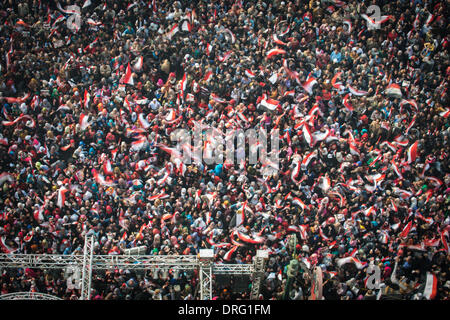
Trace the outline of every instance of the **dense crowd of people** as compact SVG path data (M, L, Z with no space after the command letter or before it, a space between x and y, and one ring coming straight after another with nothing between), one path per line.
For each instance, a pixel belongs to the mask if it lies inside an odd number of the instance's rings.
M352 300L371 299L448 299L450 286L449 261L449 103L447 87L450 74L447 2L434 0L360 1L353 0L289 1L244 0L184 1L8 1L0 3L1 74L0 79L1 127L0 226L1 252L6 253L81 255L86 234L95 235L95 255L124 254L127 249L146 246L146 255L195 255L203 248L214 248L215 263L250 264L259 248L269 252L259 299L309 299L317 285L313 270L319 266L323 274L322 299ZM172 139L176 128L193 132L195 128L228 131L265 128L271 136L279 129L279 163L181 163L179 154L182 150ZM198 271L159 273L118 269L105 272L93 271L91 299L198 299ZM0 294L25 291L43 292L67 299L79 299L79 285L68 278L66 270L1 269ZM236 280L215 285L213 299L249 299L251 286L241 292L235 291ZM368 285L372 266L380 268L379 288ZM291 278L288 266L293 258L301 265ZM370 5L380 8L380 16L375 14ZM267 166L277 168L267 175Z

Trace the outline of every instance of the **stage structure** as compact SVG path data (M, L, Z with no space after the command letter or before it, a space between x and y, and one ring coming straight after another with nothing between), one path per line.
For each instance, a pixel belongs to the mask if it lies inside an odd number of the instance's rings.
M82 277L81 282L81 300L90 300L92 276L92 270L113 270L117 269L140 270L176 270L181 271L198 270L200 279L200 300L211 300L213 291L213 275L250 275L252 280L251 300L258 298L261 283L264 273L264 268L268 255L267 251L259 250L254 258L253 264L224 264L214 263L214 253L212 249L201 249L199 255L169 255L163 256L133 255L94 255L94 236L86 236L85 241L83 255L73 255L33 254L0 254L0 268L24 268L53 269L80 268ZM39 293L17 293L0 296L1 300L9 297L19 299L32 299L59 298Z

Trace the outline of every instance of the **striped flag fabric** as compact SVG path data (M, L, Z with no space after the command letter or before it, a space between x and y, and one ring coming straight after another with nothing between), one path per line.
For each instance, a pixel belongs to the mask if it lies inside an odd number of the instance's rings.
M130 85L134 85L134 80L132 76L131 69L129 61L127 66L126 73L125 73L121 80L122 83Z
M401 87L397 84L393 83L389 85L388 85L385 90L386 95L393 97L400 98L402 97Z
M316 79L314 77L310 77L304 84L302 84L303 89L310 95L313 93L312 90L314 86L314 85L318 83Z
M179 30L178 24L175 24L171 29L166 35L166 36L170 41L172 38Z
M416 160L418 153L418 141L417 141L409 147L407 151L407 162L408 164L412 163Z
M353 86L348 85L348 88L351 94L357 96L363 96L368 94L368 92L367 91L359 90L355 88L351 87Z
M282 49L276 48L269 50L266 55L266 59L269 59L277 55L284 54L286 53L286 51Z
M136 63L133 65L133 69L136 71L140 72L142 70L143 66L143 56L141 55L138 59Z

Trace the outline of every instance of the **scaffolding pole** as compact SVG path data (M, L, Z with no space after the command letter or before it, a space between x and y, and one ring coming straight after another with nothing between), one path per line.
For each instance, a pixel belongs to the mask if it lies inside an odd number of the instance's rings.
M86 235L85 239L83 259L82 275L81 292L81 300L90 300L91 290L92 267L93 259L94 241L94 237Z
M199 269L200 280L199 278L200 284L200 300L212 300L212 261L214 257L214 252L210 249L200 249L199 256Z
M261 284L264 276L265 262L268 258L268 252L264 250L258 250L256 255L254 258L254 267L252 284L250 298L252 300L257 300L259 295L260 291Z

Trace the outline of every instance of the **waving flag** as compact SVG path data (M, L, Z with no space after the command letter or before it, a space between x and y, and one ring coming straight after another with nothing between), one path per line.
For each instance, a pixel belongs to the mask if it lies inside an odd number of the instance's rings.
M341 267L345 264L350 263L356 264L354 265L359 269L363 269L366 265L367 267L367 263L364 263L360 261L356 258L351 256L343 258L337 260L337 264L340 268Z
M145 118L143 114L144 113L140 113L138 117L139 124L145 129L148 129L151 125Z
M141 55L138 59L136 63L133 65L133 69L138 72L140 72L142 70L143 66L143 56Z
M347 94L343 99L343 104L349 111L353 111L354 110L353 107L349 101L349 93L347 93Z
M308 125L305 123L303 126L303 135L306 141L311 148L313 142L313 138L310 132Z
M238 246L233 246L224 256L224 260L226 261L230 261L232 257L232 256L236 250L237 250Z
M260 105L261 105L270 110L273 111L280 105L279 101L268 98L261 100Z
M111 163L109 159L108 158L105 162L104 160L103 167L103 171L105 175L113 175L113 172Z
M94 177L94 178L99 185L110 187L115 186L115 183L111 182L113 181L108 181L104 179L104 178L101 174L96 171L96 169L92 169L92 173Z
M400 86L397 84L393 83L388 86L385 91L386 95L398 98L401 98L402 96L402 94Z
M304 84L302 84L303 89L310 95L313 93L312 90L314 85L318 83L316 79L314 77L310 77Z
M129 62L127 66L126 72L122 78L121 80L123 80L120 82L130 85L134 85L134 80L132 76L130 64Z
M189 32L191 32L192 28L192 27L188 20L184 20L186 21L183 21L181 29L184 31Z
M337 82L338 79L342 73L343 72L339 72L335 74L331 81L332 87L338 90L342 90L346 88L345 87L341 82Z
M166 35L166 36L170 41L171 39L179 30L178 24L175 24L171 29Z
M418 141L417 141L409 147L407 151L407 163L409 164L415 161L417 157L418 153L418 149L417 151L418 145Z
M300 198L296 197L294 197L292 203L294 205L300 206L304 211L306 207L307 209L307 206Z
M363 96L368 94L368 92L367 91L359 90L356 89L349 85L348 84L348 88L351 94L357 96Z
M143 148L144 148L147 142L147 140L145 136L143 138L142 136L139 140L135 141L132 142L131 145L130 151L139 151Z
M14 249L10 247L6 244L5 238L3 235L0 239L0 247L4 253L5 253L9 254L14 252L18 249Z
M62 187L58 190L57 206L60 208L62 208L64 205L66 197L66 193L70 190L66 189L68 188Z
M81 130L85 130L91 123L87 120L89 120L89 115L86 115L82 113L80 116L79 121L80 126Z
M361 15L368 23L369 27L376 29L379 29L383 23L387 22L388 20L392 18L392 16L390 15L386 16L382 16L381 15L380 20L376 21L372 19L365 14L361 14Z
M306 169L313 159L317 157L317 150L314 150L305 156L302 161L302 168Z
M272 36L272 40L277 44L286 46L288 44L283 42L284 41L279 40L276 34L274 33Z
M228 51L222 56L218 56L218 58L217 58L220 62L224 62L230 57L233 52L234 51L230 50Z
M286 52L285 50L277 48L275 48L270 50L269 50L266 55L266 59L269 59L274 56L282 54L285 54Z
M245 75L249 78L254 78L255 76L255 75L250 69L246 69L245 71Z
M208 43L206 47L206 52L207 56L209 56L211 52L213 47L212 45Z

